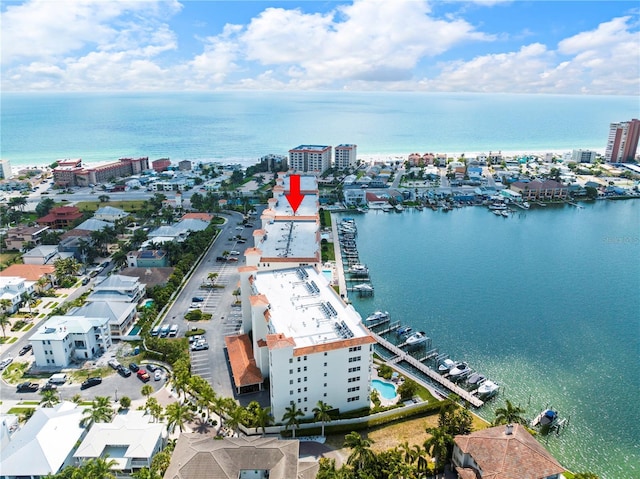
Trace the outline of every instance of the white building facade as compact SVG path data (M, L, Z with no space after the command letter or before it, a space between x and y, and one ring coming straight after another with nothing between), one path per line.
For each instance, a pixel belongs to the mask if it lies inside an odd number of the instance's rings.
M357 145L353 144L341 144L336 146L334 152L334 167L339 170L344 170L353 168L357 166Z
M320 175L331 167L331 159L332 147L320 145L301 145L289 151L289 168L297 173L307 173Z
M61 368L67 367L75 360L81 361L91 359L101 355L112 343L109 331L109 321L107 317L102 318L78 316L53 316L48 320L30 338L36 365L40 367Z

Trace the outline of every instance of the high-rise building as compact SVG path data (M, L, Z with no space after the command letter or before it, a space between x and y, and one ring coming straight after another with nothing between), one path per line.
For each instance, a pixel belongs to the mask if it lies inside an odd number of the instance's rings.
M353 144L341 144L335 147L334 160L334 167L338 170L343 170L352 168L357 165L357 145Z
M306 173L320 175L330 168L331 164L331 157L332 147L320 145L301 145L289 151L289 168L296 173Z
M635 157L640 136L640 120L636 119L624 122L611 123L605 154L605 161L612 163L624 163L633 161Z
M596 160L597 152L591 150L573 149L571 157L571 161L578 163L592 163Z

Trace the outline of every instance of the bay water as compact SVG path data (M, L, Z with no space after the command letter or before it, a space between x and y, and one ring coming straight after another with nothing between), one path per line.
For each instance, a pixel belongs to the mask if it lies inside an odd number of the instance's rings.
M375 310L388 310L392 319L427 333L438 350L456 360L462 360L501 385L501 393L478 411L480 415L491 422L495 411L507 399L526 410L525 417L532 418L549 405L570 421L560 436L550 435L542 441L563 465L575 471L591 471L612 479L640 477L640 402L637 397L640 390L640 200L581 203L581 208L568 205L520 210L508 218L497 217L484 207L467 207L447 212L407 210L402 213L371 212L357 216L359 259L369 267L376 294L370 298L350 298L363 318Z
M584 203L584 208L564 207L533 208L508 218L496 217L482 208L463 208L448 212L406 211L401 214L369 213L357 217L359 256L370 267L375 288L374 298L353 301L363 315L382 308L405 323L428 332L439 349L483 372L502 385L501 395L479 413L489 418L506 397L525 408L530 417L549 404L571 423L559 438L549 437L547 447L565 466L575 470L590 470L611 479L640 477L640 371L640 254L638 242L640 201ZM251 164L266 154L285 154L296 145L356 143L360 154L386 155L432 152L450 153L502 151L561 152L576 148L605 150L609 123L640 117L638 97L538 95L320 92L102 93L0 93L0 156L14 167L50 164L59 158L81 158L88 164L135 156Z

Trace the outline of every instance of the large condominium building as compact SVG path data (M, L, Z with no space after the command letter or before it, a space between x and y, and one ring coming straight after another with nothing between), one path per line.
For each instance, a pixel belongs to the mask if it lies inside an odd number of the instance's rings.
M625 122L611 123L609 135L605 152L605 161L613 163L624 163L633 161L637 151L638 143L640 136L640 119L634 119Z
M57 167L53 169L53 176L55 184L59 186L87 186L91 184L96 184L108 182L114 179L127 177L138 174L145 170L149 170L149 161L147 157L137 158L123 158L111 163L90 167L83 167L81 159L71 160L59 160Z
M308 173L317 175L321 175L325 171L331 167L331 146L311 145L301 145L289 151L289 169L296 173Z
M334 167L339 170L343 170L353 168L357 165L357 145L353 144L341 144L335 147L334 158Z
M295 215L286 198L289 188L289 178L281 175L273 191L274 195L262 216L262 228L254 233L255 247L246 251L247 265L239 268L243 323L241 336L226 338L236 389L240 392L261 386L263 380L269 378L272 415L278 421L293 402L308 418L319 400L341 410L356 409L369 406L369 393L374 339L363 325L360 316L354 308L343 301L320 271L320 244L317 181L313 176L301 177L301 191L306 194Z
M596 160L597 152L590 150L574 149L572 152L571 161L578 163L592 163Z

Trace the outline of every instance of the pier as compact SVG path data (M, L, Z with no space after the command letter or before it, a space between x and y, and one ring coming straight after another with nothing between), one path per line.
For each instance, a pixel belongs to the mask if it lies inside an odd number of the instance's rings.
M441 375L407 353L403 350L396 346L377 334L371 331L372 336L375 338L379 345L391 352L395 355L392 360L394 364L405 361L437 383L456 395L476 408L483 406L484 402L469 392Z

